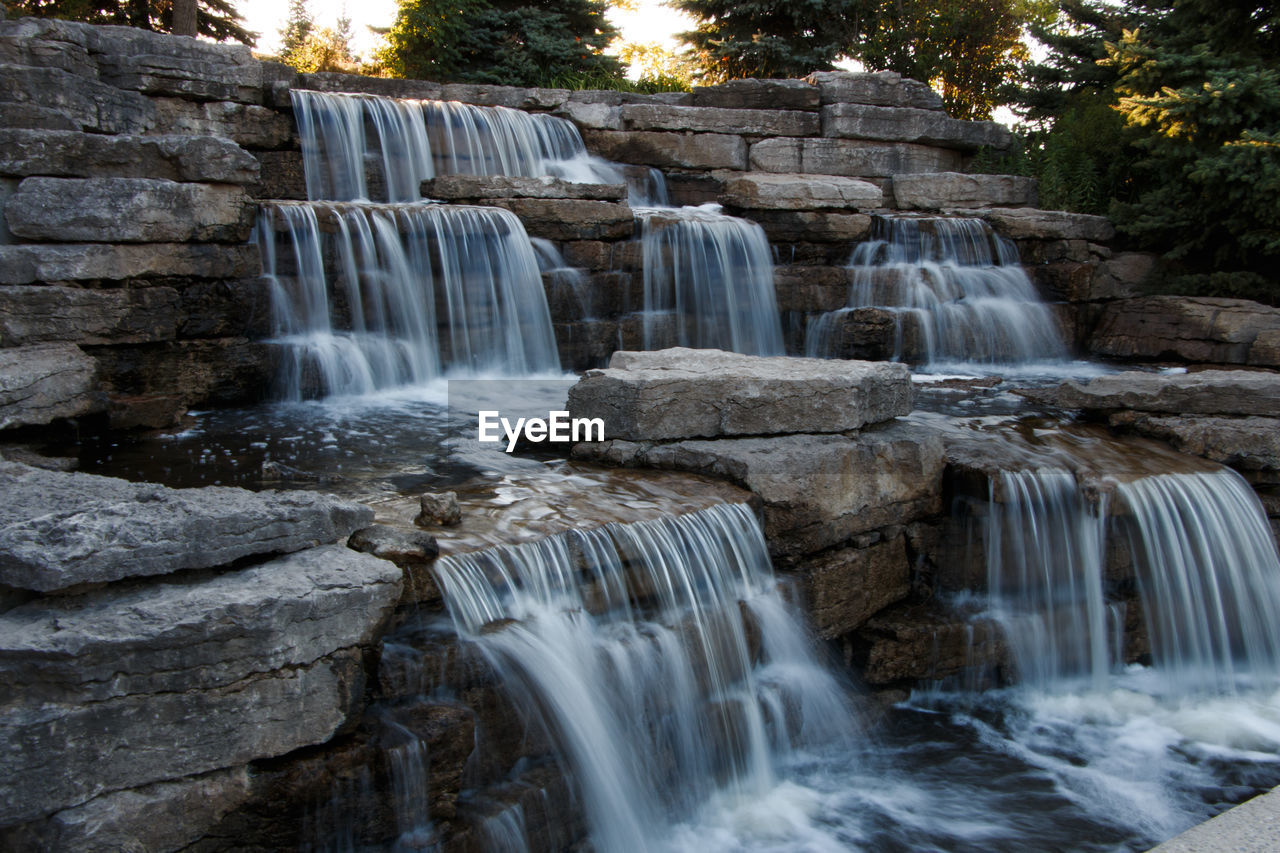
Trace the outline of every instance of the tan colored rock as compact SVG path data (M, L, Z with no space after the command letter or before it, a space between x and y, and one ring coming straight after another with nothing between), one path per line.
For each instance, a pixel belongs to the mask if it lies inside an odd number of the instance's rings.
M700 134L640 131L622 132L586 130L583 134L587 149L610 160L653 166L660 168L726 169L745 170L747 166L747 144L741 136L722 134Z
M845 306L848 301L851 279L849 269L842 267L796 265L779 265L774 267L774 282L779 312L795 311L805 313L832 311Z
M971 621L960 616L919 606L904 606L874 617L859 630L854 652L854 664L861 668L863 680L870 685L879 686L968 675L978 677L985 671L990 675L1008 666L1008 652L999 629L993 622L986 620ZM980 686L997 686L989 683Z
M1011 239L1058 239L1065 240L1080 239L1097 242L1107 242L1115 236L1114 228L1106 217L1057 211L1047 211L1030 208L983 208L963 211L968 215L978 216L986 220L1000 234Z
M1036 182L1034 178L1015 176L940 172L929 174L901 174L893 176L892 183L894 198L898 207L907 209L938 210L953 208L977 208L989 206L1034 206L1037 201Z
M492 175L446 175L423 181L422 188L423 196L448 201L471 201L510 198L567 199L597 200L618 202L626 200L627 190L625 184L597 184L568 181L548 176L540 177L527 177Z
M736 134L750 136L817 136L820 130L819 116L810 112L773 109L731 109L711 107L646 105L635 104L622 106L620 115L623 128L629 130L687 131Z
M958 151L918 144L838 139L767 139L752 144L750 154L750 168L758 171L858 177L889 177L901 173L953 171L960 167L962 156Z
M872 218L865 213L848 213L824 210L817 211L756 209L751 212L750 219L762 227L771 242L808 243L830 243L841 244L838 252L840 264L847 260L850 244L866 238L870 234Z
M824 554L802 564L798 569L803 575L803 586L812 623L819 635L826 639L834 639L855 630L882 609L905 598L910 590L910 569L905 548L905 538L900 534L891 539L863 548L850 547Z
M1271 367L1280 367L1280 329L1266 329L1259 332L1249 350L1248 363L1252 365Z
M880 188L865 181L845 177L776 173L750 172L742 174L723 173L723 202L728 206L746 209L812 210L817 209L853 209L858 210L881 207L885 201Z
M484 199L486 205L508 209L520 219L530 236L554 240L615 240L630 237L634 232L635 218L631 208L625 204L610 202L572 199L510 198Z
M1250 361L1252 349L1261 333L1280 329L1280 309L1245 300L1205 297L1153 296L1116 301L1106 306L1089 342L1090 350L1096 354L1123 358L1172 359L1201 363L1244 364Z

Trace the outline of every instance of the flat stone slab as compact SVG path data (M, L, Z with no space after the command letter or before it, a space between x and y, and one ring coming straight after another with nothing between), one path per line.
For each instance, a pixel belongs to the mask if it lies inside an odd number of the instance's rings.
M80 595L39 598L0 614L0 671L12 688L0 703L0 740L10 746L0 756L0 823L30 820L79 804L99 794L236 766L327 741L346 723L365 691L360 649L371 644L402 594L402 574L394 564L338 546L327 546L204 579L115 585Z
M873 72L855 72L834 71L812 73L805 80L819 89L821 104L849 103L937 110L943 110L942 98L926 84L889 71Z
M868 141L864 140L817 138L810 139L776 138L762 140L750 145L749 168L758 171L858 177L891 177L897 174L954 171L961 167L963 156L958 150L912 143Z
M675 348L653 352L618 352L613 355L608 369L589 371L569 392L569 410L574 418L603 418L606 437L640 441L742 435L845 432L911 412L914 393L908 368L902 364L749 356L715 350Z
M893 175L892 183L893 195L898 207L907 209L940 210L951 208L978 208L995 205L1006 206L1034 206L1037 202L1036 179L1027 177L1004 175L971 174L952 172Z
M728 172L715 175L723 180L722 200L726 205L746 209L812 210L819 209L863 209L878 208L884 205L884 194L878 186L869 182L847 177L761 172L737 173Z
M0 245L0 285L15 285L32 283L100 280L117 281L137 278L182 277L186 278L237 279L257 275L261 268L258 247L250 244L195 244L173 243L127 244L74 243L70 244L34 244Z
M157 178L175 181L250 184L258 180L259 166L257 159L230 140L214 136L167 135L145 136L114 136L62 131L44 131L0 128L0 174L16 176L99 177Z
M691 100L693 106L739 109L803 110L816 110L821 104L820 91L817 86L803 80L742 78L707 87L692 87Z
M1166 441L1182 452L1197 455L1245 471L1280 471L1280 419L1263 417L1236 417L1152 415L1123 411L1111 417L1111 424L1125 427L1145 436Z
M1280 416L1280 374L1245 370L1212 370L1183 374L1159 374L1130 372L1094 378L1084 385L1072 379L1064 382L1051 394L1057 405L1067 408L1101 411L1124 410L1178 414Z
M519 177L496 175L447 175L424 181L421 190L426 197L449 201L468 201L515 198L604 200L616 202L625 200L627 196L626 184L600 184L572 182L548 176L540 177Z
M97 362L73 344L52 343L18 347L0 348L0 429L47 424L59 418L75 417L104 409L106 400L98 393Z
M1000 234L1011 239L1084 240L1095 242L1106 242L1115 237L1115 228L1106 217L1094 215L1042 210L1031 208L999 208L993 207L953 212L982 217Z
M47 342L65 342L77 344L150 343L174 339L180 322L180 299L176 290L166 287L98 289L51 286L0 286L0 348Z
M225 565L248 555L297 551L318 544L337 541L373 521L373 511L366 506L311 492L255 492L229 487L176 489L93 475L42 470L15 463L0 463L0 489L7 497L0 509L0 584L21 589L51 591L88 583L97 583Z
M676 132L585 130L583 136L588 150L610 160L662 168L717 169L721 168L743 170L747 167L747 142L739 135L708 133L693 134Z
M847 103L837 103L822 107L822 135L831 138L846 138L930 144L967 151L988 147L1004 150L1012 143L1012 134L1005 126L993 121L967 121L955 119L937 110Z
M1184 832L1152 849L1149 853L1218 853L1225 850L1234 853L1271 853L1280 848L1280 788L1254 798Z
M1105 307L1089 343L1091 350L1100 355L1128 358L1173 359L1203 363L1264 365L1268 363L1267 348L1274 335L1280 334L1280 309L1248 300L1210 297L1151 296L1117 301Z
M530 236L554 240L615 240L630 237L635 231L635 215L627 204L594 200L542 198L497 198L485 200L489 206L505 208L520 219Z
M620 114L623 130L667 130L738 134L752 136L787 136L798 137L818 135L820 130L819 116L812 112L772 109L734 109L713 107L667 106L644 104L622 105Z

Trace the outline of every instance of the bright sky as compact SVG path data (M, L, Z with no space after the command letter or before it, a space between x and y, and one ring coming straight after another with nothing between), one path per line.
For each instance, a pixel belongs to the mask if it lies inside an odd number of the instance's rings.
M397 7L397 0L309 0L308 6L316 27L333 27L345 8L352 22L354 52L365 58L376 43L376 38L368 30L368 26L387 27L393 22ZM663 6L661 0L638 0L636 12L622 12L616 9L610 9L610 17L622 31L624 40L638 43L659 42L670 48L676 47L673 33L691 28L690 20L681 13ZM280 31L288 17L289 0L242 0L236 5L245 18L248 28L261 34L255 49L264 53L272 53L279 49Z

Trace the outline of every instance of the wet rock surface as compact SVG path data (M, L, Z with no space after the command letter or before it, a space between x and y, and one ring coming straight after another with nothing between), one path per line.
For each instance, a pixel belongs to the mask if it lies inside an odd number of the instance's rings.
M1109 411L1124 410L1174 414L1280 416L1280 374L1242 370L1210 370L1183 374L1159 374L1131 372L1098 377L1086 383L1069 380L1061 384L1050 397L1058 406L1089 411Z

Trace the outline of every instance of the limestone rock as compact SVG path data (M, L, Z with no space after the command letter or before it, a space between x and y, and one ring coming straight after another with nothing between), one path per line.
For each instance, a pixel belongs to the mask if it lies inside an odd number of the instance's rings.
M395 98L426 100L440 100L443 96L443 84L427 81L377 77L333 72L299 74L295 88L324 92L359 93Z
M250 184L258 179L258 162L230 140L206 136L112 136L71 132L0 129L0 174L20 176L37 175L67 177L142 177L181 181Z
M254 59L249 48L243 45L218 43L189 38L179 38L138 28L113 26L92 29L90 46L102 80L118 88L160 96L176 96L198 100L238 101L249 104L261 104L263 96L263 65Z
M773 556L789 560L844 544L852 537L891 525L902 524L940 512L944 448L940 433L927 425L896 421L850 435L798 435L658 443L619 441L577 445L574 457L613 465L636 465L687 471L725 478L753 492L763 503L764 528Z
M217 279L236 279L256 275L261 271L261 263L257 247L249 244L203 244L155 243L138 245L84 244L52 244L0 245L0 285L15 285L42 282L88 281L93 280L116 281L171 277Z
M587 149L609 160L653 166L660 168L725 169L745 170L747 166L747 144L741 136L725 134L700 134L636 131L622 132L589 130L583 133Z
M1037 203L1036 182L1034 178L1002 175L969 174L953 172L940 172L931 174L901 174L893 176L893 194L898 207L907 209L940 210L951 208L977 208L994 205L1007 206L1031 206Z
M1248 358L1248 364L1271 367L1280 367L1280 328L1260 330L1250 348Z
M1280 330L1280 309L1245 300L1203 297L1152 296L1114 302L1105 308L1090 341L1090 349L1096 354L1123 358L1176 359L1192 362L1231 364L1249 363L1252 348L1259 335L1267 331Z
M884 199L880 188L868 182L845 177L796 174L748 172L743 174L727 173L723 179L723 200L726 205L747 209L771 209L804 210L832 208L843 209L865 209L882 207Z
M0 348L48 342L64 342L77 344L148 343L174 339L179 322L179 296L175 290L165 287L101 290L48 286L20 287L0 286Z
M552 177L518 177L498 175L447 175L424 181L421 188L424 196L446 201L470 201L512 198L575 199L614 201L626 201L627 191L625 184L593 184L568 181Z
M210 241L243 242L250 234L256 207L242 188L223 185L187 184L148 178L64 178L34 177L25 179L4 207L10 232L23 238L69 242L129 242Z
M820 129L819 117L814 113L790 110L737 109L685 106L665 106L636 104L623 106L620 115L623 129L643 131L688 131L774 137L779 136L817 136Z
M906 597L910 590L910 571L903 536L899 535L887 541L882 541L865 548L845 548L819 556L801 565L808 609L815 629L825 640L837 638L857 628L882 609Z
M985 219L997 232L1011 239L1029 239L1044 240L1048 239L1069 240L1077 239L1105 243L1115 236L1114 228L1106 217L1057 211L1047 211L1030 208L984 208L965 212Z
M521 220L530 236L554 240L572 240L623 239L632 235L635 227L635 217L630 207L625 204L602 201L571 199L515 198L485 199L487 205L508 209Z
M59 418L74 417L103 409L106 402L98 392L96 362L73 344L55 343L0 349L0 429L22 426L47 424Z
M808 83L819 88L821 104L862 104L935 110L941 110L943 106L941 97L925 84L908 78L904 78L895 72L885 71L875 73L834 71L812 73L806 79Z
M460 523L462 516L461 508L456 493L452 491L440 493L424 493L419 497L420 509L419 515L415 519L415 523L424 527L439 525L452 526Z
M970 620L962 616L919 606L902 606L874 617L859 631L854 651L854 665L860 667L866 683L876 686L912 681L978 674L974 668L991 673L1008 666L1008 651L998 626L989 620Z
M0 464L0 481L8 498L0 512L0 583L16 588L43 591L226 564L250 555L289 552L340 539L373 521L370 508L312 492L254 492L228 487L177 489L85 474L44 471L13 463Z
M793 311L807 313L833 311L847 305L851 280L849 270L844 267L793 265L779 265L774 267L774 284L779 311L784 312Z
M764 139L753 144L750 151L750 168L759 171L859 177L890 177L902 173L954 171L961 166L962 155L955 150L909 143L881 142L841 139L780 139Z
M411 565L419 565L430 562L439 554L436 538L424 532L382 524L375 524L356 531L348 539L348 547L395 563L402 568Z
M697 107L766 110L815 110L820 106L821 100L818 87L804 80L743 78L708 87L694 86L691 95L691 105Z
M58 111L33 104L17 103L0 103L0 127L60 131L75 131L80 129L79 123Z
M1077 294L1071 297L1077 301L1094 300L1127 299L1138 296L1140 286L1150 278L1156 267L1157 256L1149 253L1133 252L1121 252L1096 264L1087 293Z
M837 103L822 107L822 135L829 138L844 138L930 144L967 151L975 151L984 147L1006 149L1012 142L1012 133L1001 124L990 121L961 121L936 110L844 103Z
M360 648L371 643L401 596L401 572L394 564L332 545L201 580L115 585L76 596L38 599L0 614L0 669L13 689L0 706L0 737L11 746L0 758L0 824L29 820L80 804L99 794L232 767L327 741L348 721L365 691Z
M590 371L570 390L568 407L573 417L603 418L606 437L641 441L731 435L842 432L910 413L914 394L906 365L777 357L767 358L718 351L677 348L655 352L615 352L608 369Z
M1142 435L1166 441L1182 452L1197 455L1243 471L1280 471L1280 419L1264 417L1166 416L1141 414L1136 412L1123 412L1111 417L1112 424L1132 429Z
M175 98L156 98L152 100L155 111L153 127L166 133L222 137L247 148L262 149L275 149L287 145L294 136L293 124L285 114L257 105L220 101L199 103Z
M797 243L832 243L841 244L839 252L840 263L847 260L849 244L866 238L870 234L872 220L868 214L830 211L757 209L752 211L750 218L762 227L772 243L786 242Z
M73 122L76 129L112 134L143 133L155 124L155 108L146 97L135 92L126 92L97 80L79 76L57 68L32 68L0 64L0 102L56 112Z
M212 340L182 340L149 345L120 345L95 350L104 387L113 394L160 396L176 395L188 405L235 405L258 401L275 374L275 352L271 344L240 338L220 338Z
M1097 377L1084 384L1069 379L1058 386L1054 398L1059 406L1092 411L1110 411L1125 410L1174 414L1245 415L1264 417L1280 417L1280 374L1243 370L1209 371L1181 374L1161 374L1130 372Z
M622 130L621 107L615 104L579 102L571 99L557 108L555 114L568 119L581 128L597 130Z

